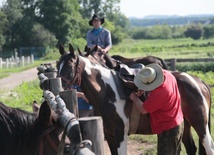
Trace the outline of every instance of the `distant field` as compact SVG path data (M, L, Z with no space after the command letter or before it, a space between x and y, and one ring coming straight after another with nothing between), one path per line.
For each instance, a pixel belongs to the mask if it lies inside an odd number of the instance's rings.
M172 58L201 58L214 57L214 39L199 40L195 40L188 38L190 39L180 39L160 40L139 40L127 39L118 45L114 46L113 47L110 52L111 55L115 55L115 54L119 55L123 55L125 57L134 57L145 56L150 55L157 56L163 59Z

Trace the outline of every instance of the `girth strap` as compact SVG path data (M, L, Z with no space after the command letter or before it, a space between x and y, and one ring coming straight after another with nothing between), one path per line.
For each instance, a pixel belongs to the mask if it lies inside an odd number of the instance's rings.
M121 99L126 99L126 95L125 90L126 89L125 86L124 86L122 81L119 77L119 76L118 72L117 72L113 70L111 70L111 73L114 79L118 93Z

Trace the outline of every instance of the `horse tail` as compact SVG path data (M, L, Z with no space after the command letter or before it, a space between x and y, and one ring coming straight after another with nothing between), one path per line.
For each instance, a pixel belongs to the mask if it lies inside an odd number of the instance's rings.
M209 97L210 102L209 113L208 117L209 121L208 120L209 131L211 132L210 128L211 126L211 119L210 121L211 117L211 110L212 104L211 106L212 102L212 98L211 95L212 97L211 93L210 86L203 81L202 80L203 83L206 87L208 89L210 98Z
M203 81L202 82L208 90L210 98L209 97L210 105L209 109L208 113L209 111L208 118L208 128L211 135L211 128L210 130L211 126L211 119L210 121L211 117L211 103L212 105L211 91L209 85L207 84ZM206 154L205 148L204 147L200 141L199 139L199 154L201 155Z

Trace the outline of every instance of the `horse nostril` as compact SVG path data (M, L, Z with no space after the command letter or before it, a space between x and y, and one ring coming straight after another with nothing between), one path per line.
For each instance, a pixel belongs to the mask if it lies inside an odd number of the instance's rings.
M64 153L70 153L70 148L68 144L66 144L64 148Z

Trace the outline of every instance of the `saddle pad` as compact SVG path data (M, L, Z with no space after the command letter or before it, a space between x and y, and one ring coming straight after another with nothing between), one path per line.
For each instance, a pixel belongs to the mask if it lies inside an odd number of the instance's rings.
M127 99L125 91L126 88L125 87L123 84L122 80L119 78L119 73L113 70L111 70L111 72L114 78L114 82L115 80L117 90L121 99Z

